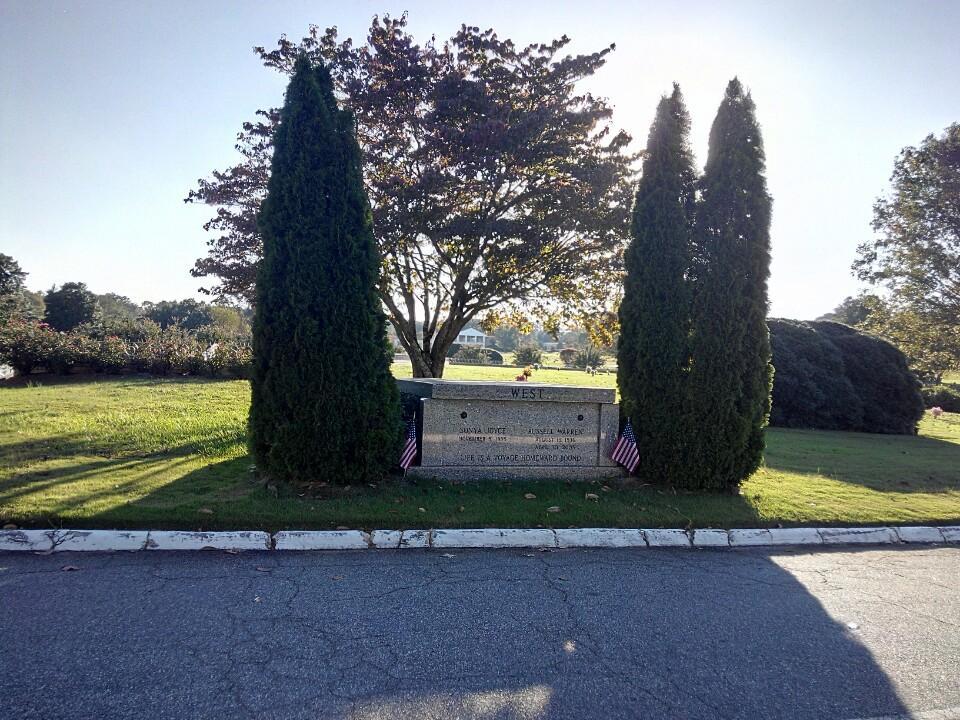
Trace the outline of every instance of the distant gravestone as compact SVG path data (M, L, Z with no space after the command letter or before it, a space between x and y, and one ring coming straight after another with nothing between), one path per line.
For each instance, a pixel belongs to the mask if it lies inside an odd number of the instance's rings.
M415 401L420 449L420 465L409 469L408 475L453 480L559 479L593 479L621 476L621 469L609 458L617 437L619 417L613 389L516 382L452 381L433 379L398 379L400 392Z

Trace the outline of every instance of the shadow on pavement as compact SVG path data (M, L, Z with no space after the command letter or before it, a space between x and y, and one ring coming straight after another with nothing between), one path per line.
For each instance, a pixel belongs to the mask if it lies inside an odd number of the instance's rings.
M51 717L464 718L862 718L906 713L888 676L852 629L835 619L774 553L758 551L578 550L549 552L454 550L340 553L175 554L0 556L0 637L5 638L0 681L0 717ZM808 555L814 569L856 564L856 553ZM61 572L68 561L78 571Z

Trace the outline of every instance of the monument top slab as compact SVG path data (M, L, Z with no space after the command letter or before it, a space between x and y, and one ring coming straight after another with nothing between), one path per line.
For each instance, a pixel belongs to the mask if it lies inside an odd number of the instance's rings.
M422 398L468 400L488 400L544 402L597 403L606 404L615 402L616 393L613 389L592 387L513 381L471 381L447 380L432 378L417 378L413 379L400 379L397 381L400 392Z

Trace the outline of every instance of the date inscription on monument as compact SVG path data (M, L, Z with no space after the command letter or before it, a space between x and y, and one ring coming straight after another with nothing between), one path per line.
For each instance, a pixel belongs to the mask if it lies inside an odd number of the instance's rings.
M430 455L431 464L450 466L588 466L597 464L597 437L599 430L599 405L555 402L521 403L478 401L449 401L424 408L433 417L424 432L423 443L425 461Z

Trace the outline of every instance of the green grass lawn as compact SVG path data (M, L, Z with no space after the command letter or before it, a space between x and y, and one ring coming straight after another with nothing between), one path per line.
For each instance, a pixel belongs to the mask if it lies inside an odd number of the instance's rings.
M726 527L786 524L950 523L960 521L960 414L924 420L920 437L770 429L765 466L744 484L740 496L688 493L632 481L597 484L556 482L455 484L394 479L375 486L268 488L254 476L243 442L249 391L247 382L141 378L39 379L40 385L0 388L0 522L31 526L221 529L237 528L434 527L527 526ZM569 371L540 371L535 380L613 386L614 377ZM478 379L509 378L508 369L450 366L448 377ZM584 493L595 493L599 500L587 500ZM560 506L560 513L547 513L550 506Z

